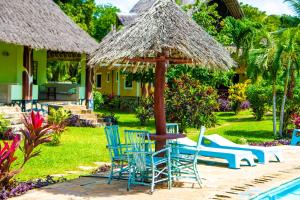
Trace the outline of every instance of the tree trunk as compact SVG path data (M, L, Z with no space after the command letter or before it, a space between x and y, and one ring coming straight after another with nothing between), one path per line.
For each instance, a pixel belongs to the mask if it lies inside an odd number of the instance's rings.
M291 59L289 58L286 77L284 88L284 94L282 103L281 107L280 120L280 129L279 133L281 137L283 136L284 114L284 112L286 100L288 89L288 88L290 73Z
M276 118L277 120L276 113L276 81L274 81L273 84L273 129L274 137L276 137L277 133L277 129Z
M156 134L159 135L166 135L166 121L165 106L164 99L165 79L166 70L168 63L169 62L165 59L161 60L163 61L159 61L156 63L155 74L155 80L154 101L154 111L156 130ZM155 150L158 151L164 148L165 144L166 144L166 140L159 140L161 141L156 141L156 145ZM162 55L161 53L160 58L166 58L168 54L167 50L163 50Z

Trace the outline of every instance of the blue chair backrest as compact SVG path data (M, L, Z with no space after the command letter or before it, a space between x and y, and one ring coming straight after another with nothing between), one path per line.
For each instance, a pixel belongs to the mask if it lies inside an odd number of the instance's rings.
M107 126L104 128L107 140L108 145L107 146L109 150L111 158L113 159L114 158L123 156L123 151L121 145L119 130L119 126L115 125L111 126Z
M129 160L129 164L133 165L141 172L145 172L146 170L146 153L152 152L151 148L151 144L148 131L132 130L125 130L124 132L127 151L132 153L132 156L128 156Z
M291 142L291 145L295 145L296 146L299 142L300 144L300 129L294 129Z
M203 126L201 126L201 128L197 143L197 148L198 150L201 146L203 140L204 134L206 130L207 129Z
M179 132L179 127L177 123L167 123L166 125L166 129L167 133L172 134L178 134Z

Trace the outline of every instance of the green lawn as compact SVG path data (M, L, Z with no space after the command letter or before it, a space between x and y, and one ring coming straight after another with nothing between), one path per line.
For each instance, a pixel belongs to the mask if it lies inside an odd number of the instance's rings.
M54 174L67 174L66 171L79 171L78 166L93 166L95 161L109 161L109 156L105 147L106 141L103 128L80 128L70 127L62 136L62 143L58 146L54 146L44 145L40 147L42 151L40 156L33 159L27 163L23 172L17 176L22 180L26 180ZM215 128L208 129L207 134L218 133L236 142L241 137L245 138L249 142L255 142L273 140L272 129L272 124L271 117L267 117L264 121L256 122L249 111L245 111L236 116L232 113L217 113L219 126L218 124ZM148 127L141 127L134 114L122 113L117 113L122 134L124 129L144 129L154 132L154 120L151 121ZM198 135L198 130L194 129L188 129L187 136L195 140L196 140ZM68 175L67 178L73 178L79 175ZM18 156L21 156L21 152L18 152Z

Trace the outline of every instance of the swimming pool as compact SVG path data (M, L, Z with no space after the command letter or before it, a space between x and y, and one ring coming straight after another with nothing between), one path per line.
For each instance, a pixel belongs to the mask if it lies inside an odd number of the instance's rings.
M298 178L293 180L280 186L270 190L255 197L251 200L300 200L300 177Z

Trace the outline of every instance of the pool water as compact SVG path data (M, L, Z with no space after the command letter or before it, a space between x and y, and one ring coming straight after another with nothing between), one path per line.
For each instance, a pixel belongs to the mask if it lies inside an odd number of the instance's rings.
M291 181L264 193L261 194L252 199L253 200L300 200L300 178L298 178L296 179Z

